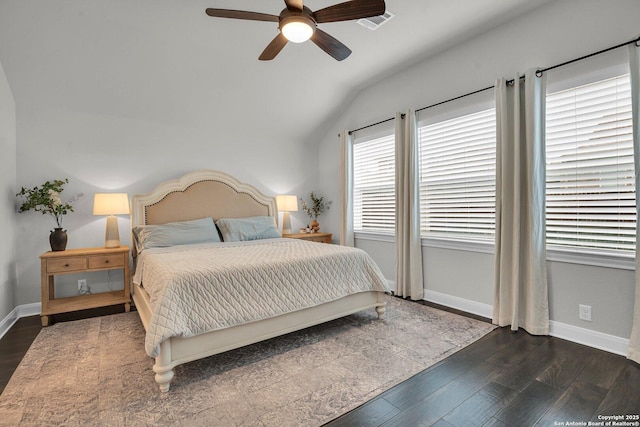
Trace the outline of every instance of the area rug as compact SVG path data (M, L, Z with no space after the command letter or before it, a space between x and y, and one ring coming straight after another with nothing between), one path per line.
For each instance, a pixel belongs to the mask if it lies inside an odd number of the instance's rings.
M144 351L144 331L137 314L133 312L56 324L41 331L23 359L0 398L0 425L130 426L147 425L216 426L319 426L343 414L473 342L495 328L490 324L393 297L387 297L387 312L381 321L373 309L317 326L177 367L170 391L161 394L151 372L153 361Z

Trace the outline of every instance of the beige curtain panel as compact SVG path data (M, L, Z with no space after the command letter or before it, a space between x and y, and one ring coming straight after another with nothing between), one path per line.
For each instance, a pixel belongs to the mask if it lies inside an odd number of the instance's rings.
M352 138L348 131L344 130L339 134L341 146L341 167L340 171L341 191L341 201L340 208L341 212L340 223L340 245L354 247L353 214L353 175L352 171L353 151L353 147Z
M518 75L510 86L504 78L496 82L497 151L496 156L496 213L495 284L493 314L493 323L502 326L511 325L512 331L522 328L534 335L549 335L549 317L545 238L545 158L544 143L545 121L545 76L536 77L533 69L526 73L524 81Z
M396 145L396 175L395 179L396 193L396 229L395 233L396 265L395 291L396 295L414 300L421 300L424 296L421 243L420 228L420 207L418 175L419 169L419 152L415 114L414 110L410 110L402 117L401 113L396 114L396 129L395 133Z
M635 43L629 44L629 56L631 80L632 106L632 118L634 149L635 182L636 194L636 216L640 219L640 202L638 198L638 191L640 188L640 88L640 50ZM640 241L637 234L637 220L636 222L636 247L635 300L632 329L627 355L628 358L640 364L640 258L638 255L640 248Z

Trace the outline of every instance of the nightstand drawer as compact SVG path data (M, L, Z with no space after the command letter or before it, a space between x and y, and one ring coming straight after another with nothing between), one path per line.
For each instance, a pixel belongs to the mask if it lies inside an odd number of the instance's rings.
M315 242L330 243L332 237L328 237L323 235L319 235L316 233L312 233L314 234L309 234L309 236L305 237L305 240L313 241Z
M46 271L49 273L59 273L70 272L87 269L86 261L86 257L66 257L63 259L50 259L46 261Z
M113 255L107 255L93 256L89 257L89 264L88 268L91 269L112 268L117 267L124 267L124 254L115 254Z
M317 242L332 244L332 234L330 233L316 232L318 233L293 233L291 234L283 233L283 238L289 238L298 239Z

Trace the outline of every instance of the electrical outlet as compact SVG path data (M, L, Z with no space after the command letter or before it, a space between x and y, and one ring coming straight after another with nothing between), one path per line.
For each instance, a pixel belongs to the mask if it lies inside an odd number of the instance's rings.
M78 280L78 290L80 294L86 294L88 290L87 280L85 279L82 279Z
M591 321L592 319L591 313L592 307L587 305L584 305L580 304L579 307L579 319L587 321Z

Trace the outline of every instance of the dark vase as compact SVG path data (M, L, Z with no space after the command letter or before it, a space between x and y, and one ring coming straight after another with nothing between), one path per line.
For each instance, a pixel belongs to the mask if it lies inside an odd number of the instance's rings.
M51 249L53 251L63 251L66 249L67 241L67 232L61 228L56 228L51 231L49 238Z

